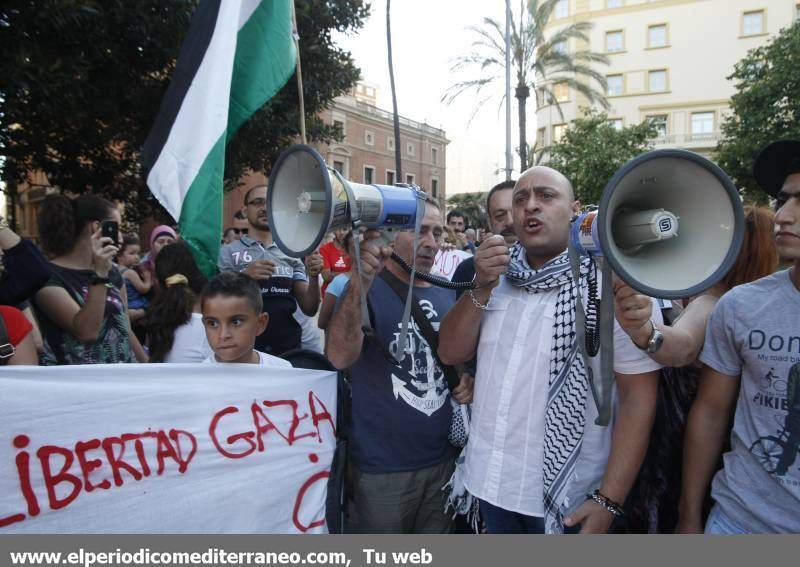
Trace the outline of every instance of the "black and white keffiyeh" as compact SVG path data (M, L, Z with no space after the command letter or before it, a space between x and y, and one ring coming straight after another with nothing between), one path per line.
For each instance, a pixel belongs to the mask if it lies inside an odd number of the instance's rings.
M562 533L563 529L561 510L581 447L584 429L588 386L588 381L584 358L580 355L576 337L576 307L579 290L573 278L567 250L536 270L529 267L525 248L518 242L510 249L510 261L506 275L509 283L532 292L559 289L555 311L549 372L548 395L545 418L543 484L544 482L544 520L546 533ZM584 289L591 261L585 256L580 262L580 287Z

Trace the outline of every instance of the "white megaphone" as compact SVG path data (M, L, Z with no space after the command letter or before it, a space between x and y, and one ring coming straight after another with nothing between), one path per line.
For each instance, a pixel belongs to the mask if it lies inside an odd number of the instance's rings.
M394 231L415 228L419 201L426 195L415 187L359 184L346 180L339 172L328 166L317 151L306 145L294 145L283 152L276 161L269 179L267 198L268 221L274 241L283 252L292 257L301 257L313 253L330 231L351 226L381 229L390 241Z
M744 237L744 215L741 200L734 184L720 168L704 157L688 151L668 149L648 152L630 161L616 172L604 190L598 210L582 214L572 223L570 241L580 254L603 255L620 279L641 293L655 298L674 299L692 297L711 287L726 275L737 258Z

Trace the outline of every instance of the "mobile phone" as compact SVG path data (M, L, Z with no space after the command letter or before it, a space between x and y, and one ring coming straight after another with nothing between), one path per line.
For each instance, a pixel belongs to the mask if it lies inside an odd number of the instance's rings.
M118 246L118 230L119 230L117 221L109 220L104 220L101 224L101 237L106 237L111 238L114 246Z

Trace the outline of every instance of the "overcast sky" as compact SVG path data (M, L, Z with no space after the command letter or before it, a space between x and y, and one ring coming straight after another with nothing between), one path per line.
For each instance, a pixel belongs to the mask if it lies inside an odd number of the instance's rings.
M505 150L504 107L498 111L504 87L504 81L498 82L496 98L487 103L472 121L468 123L479 97L471 92L465 93L450 106L440 102L442 94L453 83L470 77L464 74L454 75L448 71L453 58L468 51L476 35L465 30L468 25L480 25L485 16L504 21L505 0L393 0L391 6L393 54L399 113L408 118L444 129L450 142L447 148L446 190L448 195L460 192L485 191L504 178ZM391 111L386 39L386 0L374 0L369 18L357 36L334 36L338 44L352 53L365 81L375 84L378 88L378 106ZM512 129L512 152L518 137ZM516 106L512 104L512 113L516 113Z

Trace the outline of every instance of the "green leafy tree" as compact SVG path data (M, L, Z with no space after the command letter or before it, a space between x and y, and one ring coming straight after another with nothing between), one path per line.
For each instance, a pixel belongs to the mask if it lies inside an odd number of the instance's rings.
M43 170L53 184L71 192L93 191L128 203L127 216L143 216L149 213L153 202L140 174L139 151L152 126L198 0L36 0L4 0L0 14L0 152L5 158L0 164L2 178L9 183L10 192L31 170ZM334 97L350 88L360 74L349 54L336 47L331 38L332 29L344 32L358 29L369 11L363 0L297 0L297 17L303 68L305 103L310 138L328 140L336 135L332 128L324 126L315 115ZM268 172L275 157L299 132L299 113L296 80L292 80L235 135L226 154L226 176L229 186L245 169Z
M731 113L724 121L721 128L723 137L716 150L715 158L719 165L733 178L746 200L755 203L766 203L767 197L759 188L752 174L753 163L760 150L773 141L784 139L800 139L800 77L797 71L800 67L800 24L796 23L784 30L766 45L751 51L737 64L728 79L734 81L737 92L732 96Z
M447 198L447 205L448 211L456 209L464 213L468 226L472 228L479 228L488 226L487 215L485 207L487 192L457 193Z
M561 108L553 91L556 84L563 84L583 95L589 104L599 104L606 109L608 105L604 95L606 85L605 76L595 68L595 64L608 64L606 55L584 50L570 52L564 48L570 40L589 43L588 34L592 27L590 22L578 22L565 25L546 38L545 28L559 0L522 0L517 18L512 18L510 39L513 74L516 80L515 95L518 101L519 143L518 149L522 172L528 167L527 120L526 104L531 92L542 91L545 101L551 101L561 115ZM491 18L484 18L482 27L472 26L467 28L478 36L472 45L472 51L455 59L450 71L471 70L478 77L455 83L443 95L442 100L450 103L465 92L472 91L481 96L475 111L505 88L505 23ZM501 104L506 101L503 95Z
M556 144L549 147L546 164L563 173L573 184L577 195L584 204L597 204L607 183L618 169L631 159L652 148L652 140L658 136L658 128L649 121L640 124L617 129L609 123L607 114L587 109L585 116L572 122L562 139Z

